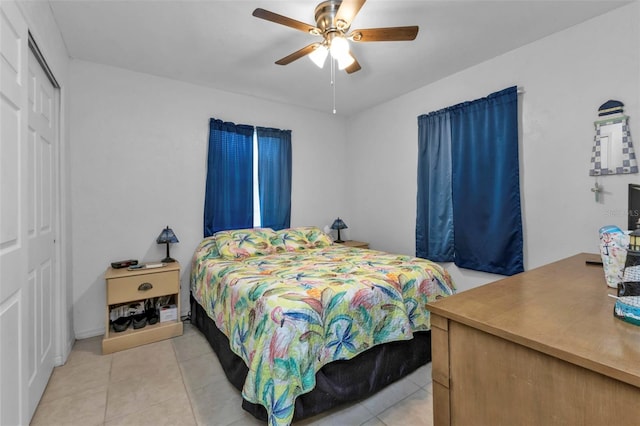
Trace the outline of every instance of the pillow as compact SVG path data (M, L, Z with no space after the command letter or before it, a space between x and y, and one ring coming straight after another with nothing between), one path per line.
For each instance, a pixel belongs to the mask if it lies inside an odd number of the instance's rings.
M287 251L295 251L304 250L312 248L322 248L333 244L328 235L316 227L296 227L282 230L277 233L280 237L284 246Z
M271 242L276 233L270 228L251 228L247 229L220 231L214 234L218 250L221 256L228 259L240 259L252 256L269 254L274 253L276 249Z
M297 228L305 232L307 240L316 248L321 248L329 246L333 244L332 239L325 233L317 227L305 227L301 228Z

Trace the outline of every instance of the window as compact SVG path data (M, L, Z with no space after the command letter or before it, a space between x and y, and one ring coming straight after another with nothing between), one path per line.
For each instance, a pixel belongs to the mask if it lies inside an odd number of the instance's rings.
M523 244L520 201L517 102L517 87L512 87L477 100L468 102L418 117L419 131L418 185L416 227L416 256L442 262L453 261L460 267L509 276L523 271Z
M291 131L235 124L211 118L210 125L204 216L204 237L209 236L220 230L250 228L256 225L278 229L288 228L290 223L291 187ZM256 203L259 214L254 213Z

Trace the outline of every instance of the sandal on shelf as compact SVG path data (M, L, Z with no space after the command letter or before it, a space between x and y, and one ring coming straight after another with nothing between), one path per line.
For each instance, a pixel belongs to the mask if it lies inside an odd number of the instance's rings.
M112 320L112 325L115 332L120 332L124 331L128 328L131 323L131 317L120 317L113 321Z

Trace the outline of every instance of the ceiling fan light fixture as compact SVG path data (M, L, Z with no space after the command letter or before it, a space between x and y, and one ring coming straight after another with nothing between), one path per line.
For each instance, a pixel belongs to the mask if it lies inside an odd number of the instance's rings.
M331 39L330 49L329 49L331 54L333 58L339 60L346 57L346 55L349 55L349 43L344 37L340 36L336 36Z
M326 58L329 52L327 48L323 45L319 45L313 52L309 54L309 57L313 62L316 65L320 68L323 68Z
M338 64L338 68L339 70L343 70L351 65L355 62L355 58L348 52L346 54L339 58L337 58Z

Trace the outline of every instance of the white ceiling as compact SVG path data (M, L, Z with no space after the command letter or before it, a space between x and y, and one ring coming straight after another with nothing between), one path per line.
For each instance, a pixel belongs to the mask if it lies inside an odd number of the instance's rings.
M275 61L320 38L290 28L253 17L251 12L258 7L314 25L314 10L319 0L222 1L218 0L187 1L183 0L140 1L88 0L50 0L51 7L71 57L225 90L329 112L332 107L329 66L319 70L306 56L286 66L274 65ZM528 1L442 0L432 1L368 0L352 23L351 29L417 25L421 28L415 41L405 42L352 43L352 50L363 69L351 75L339 71L336 80L336 105L338 114L349 115L423 86L456 72L626 4L631 1L594 0Z

